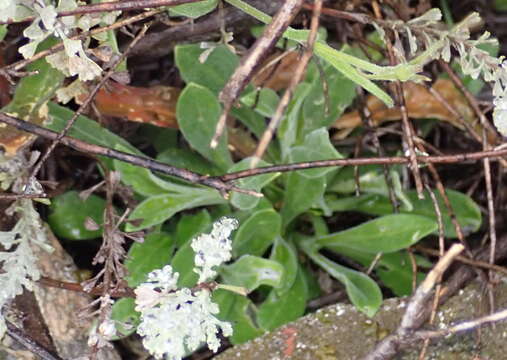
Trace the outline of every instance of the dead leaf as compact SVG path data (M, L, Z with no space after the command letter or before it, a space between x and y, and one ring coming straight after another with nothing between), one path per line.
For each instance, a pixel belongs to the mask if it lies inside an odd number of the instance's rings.
M403 85L407 109L409 117L417 119L432 118L447 122L462 130L465 128L461 122L460 117L448 110L446 106L436 99L426 87L412 82L408 82ZM476 119L473 111L464 97L449 79L438 79L431 88L437 92L456 110L464 121L468 122L471 126L478 134L482 134L482 127ZM401 113L399 108L388 108L376 97L371 95L367 97L367 106L372 115L373 122L377 126L386 121L393 121L401 119ZM345 114L334 123L332 127L340 130L335 136L336 139L343 139L353 130L363 124L358 111L352 111Z
M164 86L157 86L148 88L144 87L137 87L125 85L115 82L109 82L106 87L102 88L97 94L95 98L95 104L100 112L104 115L113 116L127 119L131 121L146 123L161 127L177 128L176 113L176 105L178 97L181 91L177 88Z

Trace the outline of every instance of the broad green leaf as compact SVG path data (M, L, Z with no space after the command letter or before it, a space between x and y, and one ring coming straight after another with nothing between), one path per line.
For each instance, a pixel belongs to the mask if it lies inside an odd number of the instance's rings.
M95 121L83 116L79 116L68 135L87 142L94 144L113 148L118 144L131 153L138 154L142 153L124 139L105 128ZM69 119L73 116L74 112L55 103L50 102L48 105L49 107L49 114L52 121L46 127L55 131L61 131L66 125Z
M197 207L225 203L225 200L221 197L217 191L210 189L194 189L182 194L173 194L169 193L152 196L140 203L134 210L129 217L130 220L143 219L140 225L127 224L127 231L135 231L147 228L161 223L167 220L180 211Z
M334 211L341 211L354 210L376 215L385 215L393 213L393 208L388 198L384 196L369 194L356 197L337 199L328 198L328 206ZM456 217L465 235L475 232L480 228L482 221L482 216L478 206L469 196L453 190L446 189L446 193L448 197ZM435 212L433 203L428 193L423 200L418 199L417 193L413 190L406 192L406 196L413 206L413 211L408 211L406 206L401 206L399 210L402 213L420 215L428 217L436 222L437 218ZM442 217L444 228L445 236L451 238L456 238L456 233L451 218L443 200L439 194L435 191Z
M389 196L389 189L382 166L376 165L368 165L359 167L359 185L361 193L371 193L380 194L385 196ZM346 167L341 169L333 179L331 185L327 187L326 191L329 192L333 191L341 194L354 193L356 190L356 176L353 167ZM402 187L400 174L396 169L390 168L388 171L391 179L393 192L396 197L403 205L408 210L412 210L413 206L406 194L406 190Z
M224 170L228 168L232 165L232 160L228 149L226 133L222 134L218 146L214 149L210 148L210 143L213 136L222 110L217 98L211 91L206 88L194 83L190 83L185 87L178 100L176 113L180 129L188 143L198 152Z
M26 70L31 72L35 72L35 74L24 77L17 84L12 101L1 111L10 113L22 119L39 124L46 121L46 116L42 115L45 111L38 111L54 95L56 91L62 84L65 77L63 73L49 65L46 60L42 58L29 65ZM39 44L38 51L44 50L54 45L59 41L52 37Z
M219 272L225 283L229 285L241 286L251 291L262 285L267 285L273 287L277 287L281 285L284 273L284 269L282 265L277 262L259 257L248 255L244 255L232 264L228 265L222 266Z
M349 229L321 237L317 238L314 244L316 250L323 247L338 252L343 248L349 248L373 254L381 252L388 253L409 247L436 230L437 226L436 222L424 216L407 214L391 214L364 223Z
M157 160L175 167L186 169L197 173L203 175L219 175L221 172L208 161L198 154L187 149L177 148L169 148L162 152L157 155Z
M195 262L194 260L195 254L191 246L191 242L189 241L178 249L173 258L171 262L171 267L172 265L174 271L179 273L178 284L177 284L179 288L184 287L188 287L190 288L196 285L199 277L197 273L193 271Z
M169 8L169 12L172 14L183 16L195 19L204 15L214 10L217 6L218 0L204 0L197 2L188 4L184 4L176 6Z
M272 117L277 107L280 100L278 95L274 90L267 88L263 88L259 90L254 90L244 95L240 99L241 103L248 107L253 109L256 112L265 117Z
M179 45L175 47L175 61L182 77L187 84L193 82L209 89L216 94L220 92L232 74L239 63L238 57L230 51L228 47L224 45L218 46L213 50L204 63L200 63L199 56L207 49L202 49L199 44L193 44L189 45Z
M278 236L275 241L271 252L270 259L277 262L283 266L285 271L280 286L273 290L281 295L281 294L288 291L293 285L296 280L296 276L298 272L298 262L297 253L293 246L288 242L280 236Z
M299 138L300 122L304 121L302 114L302 110L304 102L311 89L311 85L304 82L297 86L292 99L287 109L286 114L283 118L277 131L277 136L280 142L282 154L283 159L287 158L291 148Z
M255 317L257 310L254 304L246 297L227 291L219 289L213 293L213 302L218 304L220 308L220 313L217 317L221 320L230 322L233 327L233 335L229 338L232 344L235 345L240 344L262 335L263 331L257 327L252 317Z
M389 191L386 182L382 166L376 165L367 165L363 166L360 166L358 170L358 179L361 192L375 193L377 194L388 195ZM356 191L355 171L353 167L343 167L333 178L327 189L327 192L335 192L341 194L350 194Z
M320 128L307 134L302 144L291 148L289 155L290 162L308 162L318 160L322 160L339 159L343 157L334 147L331 143L329 137L329 133L326 128ZM323 176L337 168L332 167L327 167L325 168L320 168L298 171L303 176L309 178L323 177Z
M155 175L148 169L117 160L113 159L113 168L121 174L121 181L125 184L131 186L134 191L146 197L158 195L162 193L171 192L182 194L196 190L196 187L182 185L174 183L170 181L166 181ZM117 144L114 149L125 152L130 152L130 149L125 147L121 144Z
M112 308L111 318L115 323L116 328L119 334L118 338L122 338L130 335L135 332L137 327L140 322L140 313L135 311L135 300L132 298L124 298L116 300ZM129 324L125 327L124 324Z
M180 247L192 239L196 236L209 230L211 223L211 217L206 209L194 214L184 214L178 222L175 233L175 237L176 245Z
M240 120L242 124L246 126L257 138L261 138L266 128L265 118L251 109L245 106L239 108L233 107L231 110L231 115Z
M163 128L153 125L145 124L139 128L139 130L136 135L139 135L140 141L145 141L154 147L157 154L157 160L161 153L170 148L178 148L179 144L179 140L180 134L178 129L168 128Z
M308 178L296 172L291 173L286 175L287 180L283 206L281 212L284 226L290 223L295 217L309 209L322 198L326 187L326 177L324 176L317 178Z
M507 0L495 0L494 3L494 8L498 11L507 11Z
M236 258L246 254L257 256L262 256L270 245L272 244L276 237L280 235L281 229L281 218L279 214L272 209L264 209L255 212L245 221L242 222L234 237L232 246L233 250L233 254Z
M345 287L350 300L360 311L371 317L377 312L382 302L382 294L380 288L371 278L364 274L350 269L335 263L323 256L317 253L307 253L311 259L326 271L333 277L342 283Z
M345 53L339 51L322 42L316 42L313 53L326 61L347 78L359 85L385 103L388 107L392 107L394 103L391 97L382 89L366 77L362 71L351 65L350 61L354 60L356 61L360 60L349 55L344 58Z
M314 235L318 237L327 235L329 234L329 230L328 226L326 222L322 216L318 216L315 214L311 214L311 212L308 216L313 228Z
M0 25L0 41L3 41L4 38L7 33L7 25Z
M396 296L409 296L412 292L413 274L412 267L412 263L407 251L398 251L392 253L384 254L378 259L374 269L375 273L379 278L383 284L392 290ZM375 259L376 255L370 253L349 249L342 249L341 254L358 262L367 268L370 266ZM432 266L430 262L420 256L415 255L416 262L419 269L424 268L428 268ZM419 271L417 274L417 279L418 283L424 279L425 274Z
M404 252L399 252L384 254L380 260L375 270L375 272L384 285L390 288L396 296L408 296L412 294L413 290L412 288L413 278L412 264L408 254L405 250ZM416 257L419 269L423 265L427 265L424 267L431 267L431 263L428 262L421 264L425 259L417 255ZM419 271L416 276L418 285L427 275ZM373 259L368 263L371 264Z
M135 287L146 280L147 274L153 270L161 268L170 262L174 248L174 241L169 234L162 232L152 232L146 236L142 243L135 243L130 247L125 264L128 271L128 275L126 279L130 287Z
M324 91L324 85L320 73L313 79L310 90L305 100L302 111L304 119L302 126L302 132L306 134L310 131L323 127L328 127L340 117L343 112L352 102L356 95L355 89L357 85L352 81L346 78L343 74L327 64L323 65L324 74L328 87L327 92Z
M103 222L103 214L106 203L104 199L92 194L84 201L80 199L78 192L74 191L69 191L52 199L50 207L51 213L48 218L48 222L55 234L60 237L72 240L83 240L97 238L102 236L102 229L90 231L85 228L85 222L88 217L92 219L97 224L101 225Z
M307 301L320 297L322 294L322 290L316 275L314 271L310 267L311 264L307 263L307 264L300 264L300 270L305 279L307 286Z
M143 154L124 139L103 127L98 123L84 116L79 116L68 134L68 135L92 144L113 148L118 144L120 144L132 154L141 155ZM67 123L73 115L73 111L69 109L52 102L48 103L50 122L45 126L54 131L60 131L64 129ZM101 159L109 168L113 169L113 160L102 156Z
M235 185L241 188L259 192L262 188L279 176L279 173L271 173L262 175L244 178L237 181ZM241 210L249 210L254 208L259 202L260 198L250 195L233 192L230 201L233 206ZM230 173L248 169L252 159L250 158L245 158L231 167L228 171ZM262 160L260 160L258 165L260 167L272 165Z
M308 292L306 281L301 270L296 269L296 278L292 285L285 292L281 293L272 289L266 300L259 306L257 314L257 322L261 328L267 331L271 331L287 323L295 320L304 315L307 300Z

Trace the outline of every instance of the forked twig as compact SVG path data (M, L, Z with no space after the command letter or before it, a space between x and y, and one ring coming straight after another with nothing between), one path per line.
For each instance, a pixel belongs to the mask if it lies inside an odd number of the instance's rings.
M391 164L408 164L410 159L400 156L321 160L268 166L244 170L213 177L203 175L184 169L172 166L144 157L85 142L65 135L60 142L81 152L112 158L154 171L173 176L192 183L207 186L223 192L235 191L255 196L262 197L262 194L254 191L238 188L230 183L236 180L265 174L326 167L343 166L353 166ZM437 164L446 164L480 160L487 157L492 159L507 156L507 146L491 150L449 155L429 156L417 156L418 163ZM58 138L58 133L37 125L8 115L0 112L0 122L13 126L18 129L52 140Z
M279 124L297 86L303 77L308 64L313 54L313 47L317 37L318 26L319 24L320 12L322 5L322 1L315 1L315 5L313 12L310 31L304 53L295 70L294 75L288 87L285 91L277 106L274 114L270 121L268 126L261 138L250 165L251 169L255 167L262 157L268 146L273 136L275 131Z
M456 256L460 254L464 249L463 244L454 244L438 262L432 270L428 274L423 282L419 286L408 304L400 325L394 333L388 336L377 345L374 350L367 355L363 360L386 360L391 358L396 355L399 344L410 340L414 332L414 327L418 320L428 299L432 294L435 285L445 271L450 265Z
M217 124L216 129L210 144L211 148L215 148L218 144L218 140L224 130L227 117L232 107L237 100L241 92L246 86L254 74L255 70L261 65L262 61L280 38L298 12L304 0L286 0L273 18L272 22L266 27L261 37L258 38L247 54L242 59L240 64L237 68L220 93L219 97L224 106L224 108Z

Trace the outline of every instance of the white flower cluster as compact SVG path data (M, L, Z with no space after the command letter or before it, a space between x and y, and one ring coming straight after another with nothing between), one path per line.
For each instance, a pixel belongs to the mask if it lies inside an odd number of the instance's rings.
M238 223L236 219L228 218L224 217L213 224L213 228L211 234L203 234L194 239L191 244L192 248L196 254L195 259L195 267L194 271L199 275L198 283L203 282L215 276L217 272L212 269L231 259L232 244L229 237L233 230L237 229Z
M77 76L82 81L92 80L100 75L102 70L86 53L81 40L73 40L69 38L75 29L86 31L99 23L112 24L119 12L100 14L87 14L79 16L68 16L57 18L57 12L76 9L78 5L76 0L60 0L57 6L46 0L7 0L2 0L0 6L0 21L4 21L9 19L20 20L28 16L35 16L35 20L22 32L30 41L18 50L27 59L34 55L39 44L52 35L63 40L65 51L58 52L47 57L47 61L54 67L60 70L67 76Z
M232 336L232 328L229 323L218 320L215 316L219 311L218 306L211 301L210 291L204 288L194 291L187 288L177 290L178 273L175 273L169 264L163 268L149 273L147 281L136 288L136 311L141 312L141 322L137 329L137 333L143 337L143 343L146 349L158 359L179 360L192 351L198 348L202 343L206 342L211 350L217 351L220 344L217 334L220 328L224 336ZM196 251L195 261L196 267L195 271L200 274L199 282L204 282L217 274L211 267L218 266L231 258L231 241L228 237L237 226L237 219L223 218L214 223L212 232L195 238L192 242L192 248Z

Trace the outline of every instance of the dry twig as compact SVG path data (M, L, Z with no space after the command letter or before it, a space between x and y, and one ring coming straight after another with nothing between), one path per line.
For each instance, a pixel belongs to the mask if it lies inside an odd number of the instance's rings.
M442 275L452 262L457 255L464 250L464 246L460 244L454 244L438 262L432 270L428 274L425 279L418 288L408 304L400 325L394 334L388 336L376 346L374 350L367 355L363 360L386 360L392 358L397 352L400 344L413 340L414 326L418 323L418 319L421 315L426 302L433 292L433 288Z
M299 11L302 4L303 0L286 0L274 17L272 21L265 29L261 37L258 38L247 54L242 59L240 64L237 68L220 93L219 97L224 106L224 108L217 124L215 133L210 144L211 148L215 148L218 144L218 139L222 134L225 127L227 117L232 107L237 100L241 92L246 86L268 53L275 45Z
M270 121L268 126L261 138L251 163L251 168L255 167L262 157L268 146L273 136L275 131L278 126L287 107L298 84L302 79L305 73L306 68L313 54L313 47L316 40L320 14L320 10L322 6L322 1L316 1L312 18L310 32L304 53L295 70L294 75L288 87L285 91L277 106L274 114Z

